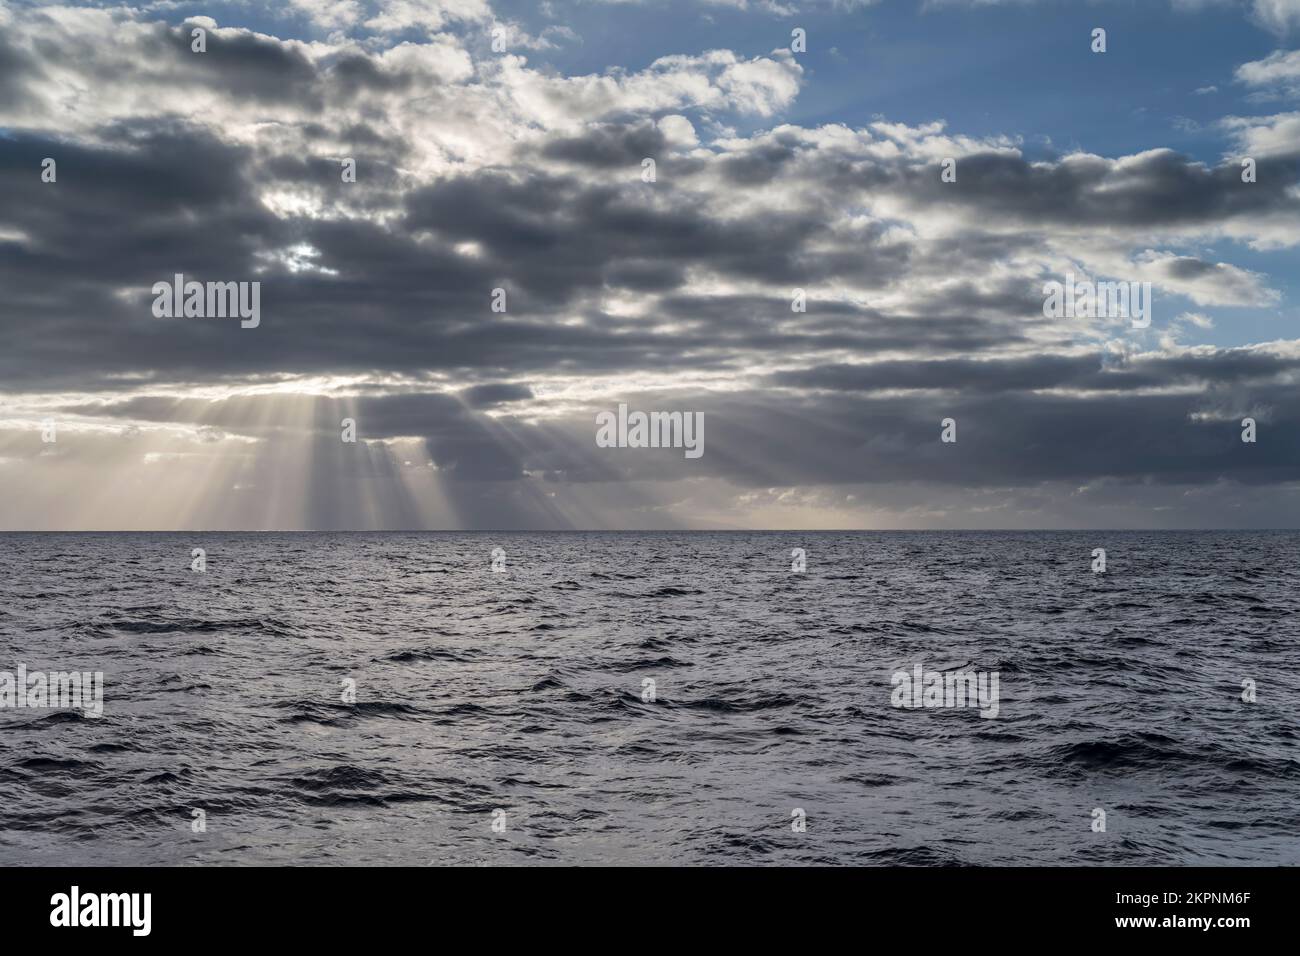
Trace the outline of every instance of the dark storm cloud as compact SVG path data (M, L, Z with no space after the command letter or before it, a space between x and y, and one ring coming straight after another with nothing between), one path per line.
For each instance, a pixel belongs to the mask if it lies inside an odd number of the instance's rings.
M137 25L140 56L125 67L92 58L89 82L226 95L217 118L131 117L71 133L48 125L0 137L0 383L14 393L102 391L99 401L67 403L62 414L127 423L189 423L215 436L250 436L273 448L300 441L334 490L313 485L313 524L330 527L329 505L367 465L396 482L380 445L355 456L338 440L342 418L356 418L360 442L418 438L469 524L526 526L555 518L538 485L716 478L742 488L888 483L1010 488L1045 482L1274 483L1300 480L1299 363L1287 350L1213 349L1132 357L1080 351L1069 327L1043 320L1040 265L1045 238L1074 228L1116 248L1157 228L1300 220L1300 156L1260 159L1258 183L1243 184L1233 163L1207 168L1166 149L1119 161L1081 156L1033 163L1008 151L959 155L958 184L943 184L925 149L870 150L836 135L786 128L680 153L649 117L547 130L525 119L485 150L495 167L471 162L473 128L432 128L437 149L392 121L409 110L453 104L460 113L497 106L355 49L315 60L305 48L245 33L209 33L207 54L190 53L189 26ZM591 410L560 409L541 379L633 375L662 379L662 386L639 396L600 382L603 405L704 412L707 454L689 463L678 452L596 448ZM218 319L154 319L150 286L179 272L191 280L261 281L263 323L255 331ZM115 393L343 372L369 379L352 398L252 394L218 401ZM55 31L37 55L0 40L0 107L33 103L43 64L75 58ZM1149 264L1155 278L1221 284L1247 281L1225 265L1173 254ZM909 211L974 224L932 231L905 219ZM1261 442L1243 445L1238 420L1247 413L1261 420ZM341 183L341 150L358 160L358 183ZM715 392L681 386L714 373L730 380ZM939 443L939 421L957 419L958 444ZM39 182L43 157L59 160L57 184ZM658 160L658 182L640 182L643 157ZM888 199L901 218L871 215L870 202ZM495 287L508 291L508 312L490 311ZM806 312L791 309L794 288L805 290ZM428 376L430 391L394 386Z
M666 450L613 449L600 451L601 471L591 471L586 462L553 457L534 463L562 473L569 481L606 480L604 470L613 466L625 481L715 476L741 487L779 487L907 482L1011 488L1058 480L1083 484L1096 480L1195 485L1227 480L1249 485L1300 481L1300 422L1291 385L1256 385L1230 396L1099 394L1085 397L1045 394L1028 401L1022 393L979 389L936 395L918 392L890 396L773 394L753 391L720 395L694 394L625 396L631 407L694 409L705 413L706 454L694 463ZM1256 445L1241 442L1241 415L1258 416L1262 437ZM957 422L957 443L941 443L941 420L951 417Z
M957 182L943 182L938 160L920 162L904 150L890 158L864 156L839 145L820 145L799 131L780 130L717 159L712 166L726 183L742 187L785 181L819 182L828 196L842 199L886 193L916 207L941 205L985 211L997 221L1129 230L1200 225L1262 215L1273 217L1300 213L1300 199L1292 189L1300 177L1300 149L1256 159L1256 182L1243 183L1241 164L1235 161L1209 167L1171 149L1156 149L1118 161L1097 156L1077 155L1036 162L1009 150L973 152L956 156Z
M604 277L606 284L612 287L642 292L669 292L683 285L686 280L686 270L684 264L664 263L643 259L613 263L606 269Z
M490 383L471 387L463 391L460 396L472 409L486 408L508 403L527 401L533 397L533 390L527 386L509 383Z
M1218 267L1214 264L1188 257L1177 257L1163 264L1163 268L1168 275L1174 278L1189 279L1195 279L1214 272Z
M616 323L577 328L524 324L529 316L546 316L582 291L603 287L606 264L588 244L586 263L571 257L567 275L557 278L540 248L513 265L495 256L477 260L456 254L447 245L359 220L283 220L257 201L254 175L265 170L247 150L224 146L194 129L168 127L108 137L113 145L95 149L26 135L2 142L0 176L12 198L0 211L0 222L29 238L8 243L0 274L8 294L0 320L16 347L0 356L7 383L30 380L36 388L64 389L84 374L144 373L172 380L252 373L320 371L334 369L504 368L553 365L559 357L578 368L633 365L653 336L633 333L611 342ZM150 314L152 284L180 272L200 280L261 280L265 323L254 332L220 320L157 320ZM336 272L292 271L263 256L306 242L319 251L318 265ZM336 183L339 168L330 160L279 158L279 171L300 174L309 164ZM512 305L515 315L495 316L489 311L491 289L499 283L522 290ZM621 280L640 283L673 278L661 265L632 262ZM493 222L448 228L453 238L497 239ZM47 155L59 160L58 183L39 183L40 161Z
M916 201L994 202L1048 222L1082 204L1103 217L1115 201L1129 210L1160 206L1198 182L1220 191L1203 214L1229 214L1241 204L1222 171L1200 171L1168 152L1135 159L1119 172L1102 162L1034 166L999 154L961 158L961 190L937 191L937 178L888 162L867 163L803 145L798 131L779 131L746 150L681 167L684 175L647 186L636 175L641 155L665 151L664 135L649 121L589 126L579 133L545 138L534 150L520 146L514 168L468 171L404 192L402 144L362 123L358 184L341 183L336 147L317 155L230 146L196 127L152 120L100 130L101 146L70 144L32 133L3 144L0 174L16 198L0 210L0 221L27 238L9 242L0 274L13 295L0 317L17 345L0 358L7 381L56 390L79 380L112 389L125 373L175 381L277 373L446 370L477 380L547 369L574 373L634 369L670 348L678 368L719 368L755 360L764 351L984 350L1023 342L1025 330L1006 317L1031 315L1042 305L1032 281L951 285L927 300L924 288L909 293L914 305L891 311L858 309L819 299L819 285L882 290L909 276L952 278L1032 248L1033 237L978 232L929 244L889 234L881 222L848 235L832 230L829 208L816 204L756 205L721 219L706 203L709 171L750 186L797 175L848 196L852 185L899 189ZM155 28L163 65L206 87L236 70L241 97L317 111L338 85L381 92L406 90L407 80L356 52L317 64L297 48L249 34L210 35L208 55L190 54L186 27ZM210 320L153 320L147 288L177 271L189 278L262 281L264 324L253 333ZM267 190L293 187L364 210L403 210L388 220L275 216L262 201ZM681 292L691 272L743 283L805 288L809 312L795 319L782 299L745 293L704 297ZM607 289L663 298L647 314L679 320L670 342L645 322L604 314L597 300ZM1213 265L1180 258L1159 266L1175 278L1189 278ZM39 158L60 158L59 184L38 184ZM629 173L622 183L573 171L573 165L607 171L625 164ZM490 291L499 285L510 293L506 316L489 312ZM308 121L299 129L324 146L330 128ZM304 245L314 251L304 261L290 262L287 250ZM1276 186L1259 187L1257 199L1276 198Z
M172 83L202 87L216 86L239 100L271 106L278 104L321 112L327 104L348 102L365 93L400 93L411 90L418 80L413 73L382 68L373 58L352 51L317 62L303 48L245 31L207 30L205 53L192 52L192 30L201 24L190 20L173 27L153 25L156 58L147 63L150 71L166 68Z
M397 73L380 69L371 58L357 54L348 54L335 61L332 67L333 77L345 90L358 93L364 90L383 92L402 92L411 89L415 82L414 77L409 74Z
M958 251L947 241L925 252L870 231L859 249L809 255L808 243L828 241L825 223L811 213L761 213L721 223L687 204L647 206L635 185L616 187L557 174L487 171L448 179L405 196L406 217L394 227L359 219L277 219L257 198L260 181L304 183L315 178L341 191L336 158L256 155L188 127L155 124L155 128L105 131L107 146L96 148L25 136L9 141L0 155L0 175L15 189L0 218L32 239L11 244L0 270L12 295L2 321L21 333L0 361L11 381L34 380L33 388L63 389L83 375L145 374L165 380L208 379L232 375L379 369L397 371L448 370L474 377L540 370L591 371L638 367L668 346L678 368L723 368L743 354L813 348L854 350L866 357L885 350L982 351L1026 340L1024 318L1042 312L1036 283L947 284L940 295L913 294L923 313L894 314L819 298L817 283L842 275L859 285L887 285L900 275L952 270L951 255L993 261L1020 242L985 237ZM149 314L149 286L177 272L199 279L259 279L263 284L264 326L251 333L219 320L156 320ZM688 267L807 288L807 313L792 314L788 297L679 295ZM633 321L601 315L588 301L606 287L663 295L654 314L678 323L670 340ZM319 254L297 272L266 256L305 243ZM54 185L35 184L41 156L58 155L61 179ZM1213 266L1183 257L1164 266L1184 279L1214 270ZM490 313L490 290L499 285L510 290L510 313ZM381 166L365 173L391 186L396 174ZM452 248L457 242L475 242L479 255L463 256ZM546 321L575 313L587 319L581 326Z
M36 47L39 58L64 66L67 57L79 57L76 64L87 82L108 85L137 75L141 81L198 89L215 87L242 101L251 101L259 105L292 104L319 107L324 104L318 82L318 68L301 48L245 31L222 31L192 20L172 25L120 19L113 26L131 26L130 37L96 38L132 44L140 55L124 77L122 62L61 46L74 41L67 23L35 7L21 12L25 20L42 38ZM390 81L358 67L351 59L343 59L341 76L356 84L386 84ZM37 59L18 55L21 71L11 71L12 78L24 80L30 91L40 78L41 64ZM206 53L192 51L192 30L201 26L206 30ZM0 42L0 76L5 62L14 63L14 47ZM96 22L110 28L109 21Z
M1258 181L1243 184L1240 164L1206 167L1171 150L1161 149L1127 159L1121 164L1098 157L1074 157L1052 163L1035 163L1007 153L987 153L958 157L958 188L943 182L933 169L910 169L891 175L880 169L844 175L844 185L881 186L881 176L907 188L907 194L920 204L944 203L987 210L997 216L1023 222L1130 229L1205 224L1258 215L1300 214L1300 200L1291 189L1300 177L1300 155L1280 156L1258 160Z
M12 44L3 33L0 33L0 108L11 108L17 106L30 94L26 88L28 83L39 83L44 81L43 71L35 60Z
M258 164L255 172L259 180L316 191L329 199L345 202L354 208L387 209L395 206L400 192L402 177L396 163L391 160L382 141L370 141L365 148L357 149L355 140L345 156L313 155L309 156L273 155ZM356 160L357 183L345 182L342 177L342 158Z
M23 10L10 39L0 38L0 106L41 104L43 98L67 93L46 77L45 61L64 70L74 66L88 93L101 95L107 105L129 92L154 90L173 101L176 93L190 93L205 105L215 93L223 106L273 122L291 124L309 116L327 117L345 107L369 106L371 100L403 95L418 88L424 95L440 92L437 64L385 61L348 47L329 53L243 29L213 27L203 19L185 19L173 24L143 21L125 8L86 12L85 18L52 15L35 6ZM193 51L193 30L205 29L205 51ZM205 110L181 107L180 112L197 120ZM43 102L45 109L66 108L60 100ZM147 101L139 106L144 115L153 113ZM204 116L219 125L223 116ZM27 50L18 44L27 39Z
M128 420L163 423L184 423L207 426L227 432L262 437L287 430L337 433L344 416L357 419L359 439L419 435L432 426L455 430L476 417L458 397L440 391L383 395L362 395L352 399L292 394L287 396L239 395L217 400L142 395L126 399L110 399L65 406L62 411L72 414L105 416Z
M721 342L779 352L812 345L825 350L851 350L866 358L887 351L924 349L928 352L977 352L1026 341L1026 323L1009 318L999 321L978 317L979 297L967 302L958 294L934 314L896 315L839 301L819 301L814 290L806 300L806 313L792 313L791 299L756 296L703 296L673 295L660 300L662 314L673 317L689 329L698 329ZM1041 311L1041 302L1033 305Z
M23 134L0 141L0 183L7 197L0 211L0 226L19 231L26 239L10 242L0 262L0 284L7 292L0 314L0 329L19 346L0 355L0 377L8 383L43 381L63 389L80 374L150 373L197 364L219 367L225 364L208 337L204 359L198 346L206 337L200 325L162 325L151 315L151 285L179 271L195 278L252 278L255 252L284 242L291 233L268 209L250 200L251 185L244 175L247 151L220 143L203 131L167 126L105 130L106 146L91 147ZM47 185L39 180L43 157L57 160L58 181ZM123 288L134 295L133 307L117 294Z
M360 440L420 437L445 479L475 481L523 480L525 471L566 482L659 481L714 477L744 488L908 482L1025 488L1041 482L1115 481L1192 485L1231 481L1247 485L1300 481L1300 418L1292 382L1300 359L1238 349L1109 366L1100 354L1001 361L884 362L867 369L831 366L773 376L774 389L718 393L682 390L620 394L630 407L703 412L707 454L689 462L677 450L597 449L593 415L576 415L532 425L515 418L488 419L474 408L525 397L528 389L498 385L458 396L418 392L339 399L248 396L219 401L140 398L67 407L64 413L163 423L190 422L228 433L281 441L304 429L335 437L343 417L354 417ZM1257 418L1261 438L1255 445L1241 442L1241 419ZM941 422L956 419L958 442L940 442ZM1174 392L1154 391L1173 385L1197 386Z
M247 32L225 33L209 30L206 39L206 53L199 54L192 51L192 30L197 24L188 22L177 27L164 30L161 46L170 52L171 61L190 85L218 85L238 99L251 100L264 104L287 103L319 109L325 104L317 82L317 68L302 50ZM345 63L345 74L352 82L372 80L364 71L357 70L349 58Z
M30 311L5 308L0 322L20 324L24 333L0 360L11 381L34 380L36 388L63 389L80 375L140 373L174 381L251 374L378 369L454 369L482 375L541 368L608 370L635 367L667 343L642 324L601 315L588 301L607 287L667 294L684 284L688 267L743 279L806 283L840 272L884 280L907 260L906 247L884 244L843 254L807 255L805 245L825 233L825 224L813 214L759 213L719 223L685 197L665 207L647 205L636 184L621 188L536 171L510 175L491 170L454 177L404 196L407 217L388 226L361 219L284 218L273 215L259 198L264 187L317 183L326 194L390 204L401 196L393 168L360 159L360 179L370 178L372 192L343 192L337 157L271 155L223 145L203 131L175 123L105 131L103 146L74 145L28 135L4 145L0 174L18 196L0 212L0 222L27 235L0 267L18 301L38 310L43 323L29 325ZM260 280L265 321L255 332L213 320L156 320L149 313L151 285L178 272L197 280ZM723 359L709 330L700 325L674 343L693 355L685 365L718 366ZM39 184L39 163L46 154L59 158L58 183ZM509 313L489 312L491 289L509 290ZM303 269L286 262L287 251L304 244L314 250ZM547 324L544 319L584 315L582 326ZM475 242L480 253L466 256L452 247ZM78 329L76 348L69 348L70 329Z
M971 393L1063 389L1090 391L1129 391L1191 385L1217 389L1260 384L1284 384L1290 375L1300 372L1300 359L1247 350L1220 350L1212 352L1109 361L1094 353L1070 356L1037 355L1005 359L914 361L888 361L862 365L827 365L773 374L771 383L783 387L837 391L872 391L896 389L950 390Z
M721 175L728 181L739 186L750 186L768 183L780 173L782 168L798 155L798 138L791 134L778 134L771 139L740 154L725 157L720 160Z
M543 157L594 168L609 169L622 166L630 169L639 169L643 159L661 157L667 147L667 141L663 134L653 123L646 122L635 125L602 125L590 128L580 136L554 138L543 145L540 152Z
M581 289L600 288L605 265L614 261L648 259L662 263L710 268L730 277L792 282L816 270L816 262L805 254L805 244L826 231L825 221L812 214L770 211L722 221L692 206L689 195L673 205L653 204L651 187L638 183L620 187L590 183L577 177L539 173L511 175L490 171L438 183L410 195L408 225L411 230L430 229L460 240L476 240L502 262L509 261L515 281L547 301L564 301Z

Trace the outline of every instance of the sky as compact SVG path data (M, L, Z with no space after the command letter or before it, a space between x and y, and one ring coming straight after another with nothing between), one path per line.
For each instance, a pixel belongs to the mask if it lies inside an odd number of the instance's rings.
M1300 0L547 0L317 0L61 5L0 1L0 530L1300 528ZM601 444L597 421L619 407L702 418L702 452ZM1149 326L1123 314L1052 314L1045 291L1069 279L1149 287ZM258 284L258 317L171 314L156 287L179 274L188 282Z

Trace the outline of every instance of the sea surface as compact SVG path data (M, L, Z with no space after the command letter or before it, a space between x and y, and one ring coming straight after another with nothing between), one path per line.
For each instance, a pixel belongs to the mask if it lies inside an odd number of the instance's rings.
M103 671L103 717L65 710L0 709L0 864L852 864L856 865L1153 864L1300 864L1300 533L1063 532L1059 533L598 533L0 534L0 669ZM892 674L916 666L999 673L999 710L891 707ZM1107 572L1091 572L1093 548L1107 549ZM206 550L206 572L191 571L192 548ZM791 572L793 548L806 550L806 572ZM493 548L504 551L505 571L491 571ZM1255 702L1242 701L1244 680L1255 681Z

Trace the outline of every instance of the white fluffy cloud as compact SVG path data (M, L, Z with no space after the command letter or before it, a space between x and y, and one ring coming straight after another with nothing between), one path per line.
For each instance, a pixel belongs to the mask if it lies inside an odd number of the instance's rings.
M1238 81L1256 89L1288 93L1294 95L1300 92L1300 50L1293 51L1278 51L1261 60L1248 62L1239 66L1235 74Z
M1254 11L1258 19L1269 28L1281 34L1300 26L1300 0L1254 0Z
M1300 151L1300 111L1261 117L1227 117L1221 123L1233 136L1239 155L1259 158L1281 155L1293 155Z

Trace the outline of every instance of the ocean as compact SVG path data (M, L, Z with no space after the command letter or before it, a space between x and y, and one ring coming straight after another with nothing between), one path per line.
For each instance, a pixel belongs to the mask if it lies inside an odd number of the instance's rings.
M1106 532L1019 533L120 533L0 534L0 673L102 672L102 716L68 708L0 708L0 864L208 864L417 865L588 864L1123 865L1300 863L1300 533ZM974 704L946 691L944 674L980 675L986 697ZM911 680L938 672L935 697L905 696ZM1094 573L1095 549L1105 549L1106 571Z

